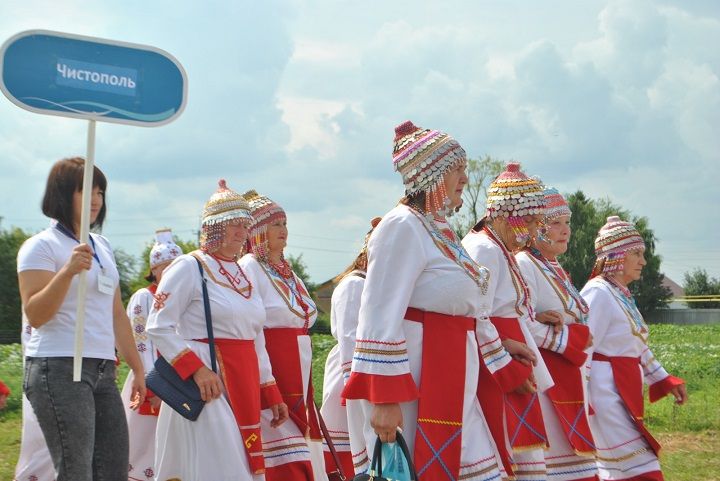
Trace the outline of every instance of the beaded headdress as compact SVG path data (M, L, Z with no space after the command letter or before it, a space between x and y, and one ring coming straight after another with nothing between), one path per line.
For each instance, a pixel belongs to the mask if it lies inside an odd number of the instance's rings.
M426 192L426 212L430 212L432 206L443 215L450 215L450 200L447 195L443 179L443 174L456 165L466 161L466 153L457 141L445 133L436 130L424 129L417 127L409 120L395 127L395 134L393 152L393 161L394 169L401 174L405 188L405 194L409 196L418 192Z
M156 231L155 238L155 243L151 249L149 256L149 263L151 269L162 263L173 260L183 253L181 248L174 242L171 229L161 229Z
M536 178L530 178L521 171L519 163L512 162L507 164L506 169L497 176L489 186L486 207L486 216L490 219L505 218L515 234L517 242L523 245L527 243L531 237L523 217L527 215L545 214L545 200L543 184Z
M567 202L564 197L560 194L556 188L547 186L544 188L545 208L545 220L550 221L558 217L567 216L571 216L572 213Z
M540 240L551 244L553 242L545 235L548 224L558 217L566 216L570 217L572 213L564 197L559 193L557 189L553 187L545 186L544 191L544 197L546 205L545 215L541 226L538 230L538 236Z
M269 248L267 234L267 229L270 224L277 220L286 220L286 214L282 207L267 197L259 194L254 190L249 190L243 194L243 198L248 202L251 213L255 221L248 236L248 240L251 252L257 257L261 259L266 259L269 252Z
M631 222L623 221L619 216L609 216L606 223L600 230L595 240L595 252L597 259L591 275L591 278L602 273L608 273L622 271L624 267L624 261L626 253L631 250L644 249L645 245L644 241L635 227Z
M218 183L218 190L213 194L205 205L202 213L200 247L205 252L213 252L222 246L225 235L225 229L228 223L232 221L244 223L248 226L252 225L253 219L250 213L250 208L246 200L236 192L228 188L225 180L221 179Z

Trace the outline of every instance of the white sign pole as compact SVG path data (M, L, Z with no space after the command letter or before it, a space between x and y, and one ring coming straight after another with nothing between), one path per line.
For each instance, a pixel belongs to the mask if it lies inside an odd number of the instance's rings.
M84 166L82 193L82 209L79 242L87 244L89 240L91 195L92 195L93 185L96 120L89 120L87 142L87 154ZM80 382L82 369L85 313L85 304L87 284L87 271L83 270L79 275L75 335L75 344L73 369L73 382Z

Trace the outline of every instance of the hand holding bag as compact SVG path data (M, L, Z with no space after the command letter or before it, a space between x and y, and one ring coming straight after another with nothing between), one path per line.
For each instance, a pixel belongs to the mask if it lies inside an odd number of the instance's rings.
M417 481L417 476L408 447L401 433L398 431L396 434L396 441L397 445L401 450L407 462L408 472L403 474L401 478L394 474L392 478L383 477L383 473L382 450L383 444L378 436L375 443L371 465L369 472L357 475L353 479L353 481Z
M146 386L150 389L166 404L185 418L193 421L197 420L205 404L201 397L200 391L192 376L184 381L164 357L159 356L154 364L154 368L147 375L145 380ZM204 306L212 370L217 373L214 338L207 286L207 280L204 275L204 271L199 260L195 258L201 275Z

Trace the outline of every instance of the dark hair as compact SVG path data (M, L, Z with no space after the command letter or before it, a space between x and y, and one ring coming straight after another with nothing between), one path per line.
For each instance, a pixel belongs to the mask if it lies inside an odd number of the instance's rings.
M425 191L418 191L412 194L402 197L399 203L411 207L420 212L425 212L426 196L427 195Z
M48 176L45 192L42 202L42 210L43 214L57 221L72 231L74 227L73 194L82 190L85 159L78 157L60 159L53 166ZM106 177L98 167L94 165L93 188L97 187L105 193L107 185ZM90 226L95 230L101 229L106 215L107 203L105 200L96 219Z

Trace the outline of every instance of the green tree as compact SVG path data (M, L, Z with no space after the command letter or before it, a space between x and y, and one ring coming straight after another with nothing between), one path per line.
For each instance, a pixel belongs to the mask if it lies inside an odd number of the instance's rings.
M686 296L702 296L712 295L720 297L720 279L709 277L705 270L697 267L691 271L684 274L684 290ZM687 302L688 307L693 308L718 308L720 305L716 302Z
M570 275L574 284L579 289L587 282L595 262L594 241L600 228L605 224L607 217L617 215L634 223L645 242L646 248L645 255L646 263L640 280L631 284L630 289L641 312L646 315L657 309L666 307L672 295L671 291L663 285L664 275L661 271L661 257L655 253L656 236L649 227L647 218L634 216L627 210L615 205L608 199L595 200L587 198L581 190L566 196L572 215L572 234L567 253L562 256L563 265Z
M315 298L315 292L318 286L310 280L310 276L307 272L307 266L302 258L302 254L297 255L299 256L288 255L287 260L291 266L296 275L302 280L306 287L311 297Z
M133 292L130 284L137 275L136 268L136 259L121 248L116 248L113 251L120 278L119 282L120 286L121 295L124 305L128 301Z
M12 227L8 230L0 229L0 342L19 342L22 321L21 304L17 276L17 253L23 242L32 235L19 228Z
M149 258L150 252L154 243L153 242L146 245L139 259L139 266L128 282L130 295L141 288L148 286L148 282L145 278L148 274L150 269ZM174 242L182 249L183 253L188 253L198 249L198 245L196 241L191 240L187 241L182 240L175 236L173 236ZM130 297L126 299L123 295L123 300L126 304Z
M498 160L486 155L483 159L468 159L467 170L468 182L463 192L463 205L459 213L450 218L450 224L459 237L463 238L476 223L484 216L485 210L485 201L487 197L487 188L494 178L503 170L506 163L505 161Z

